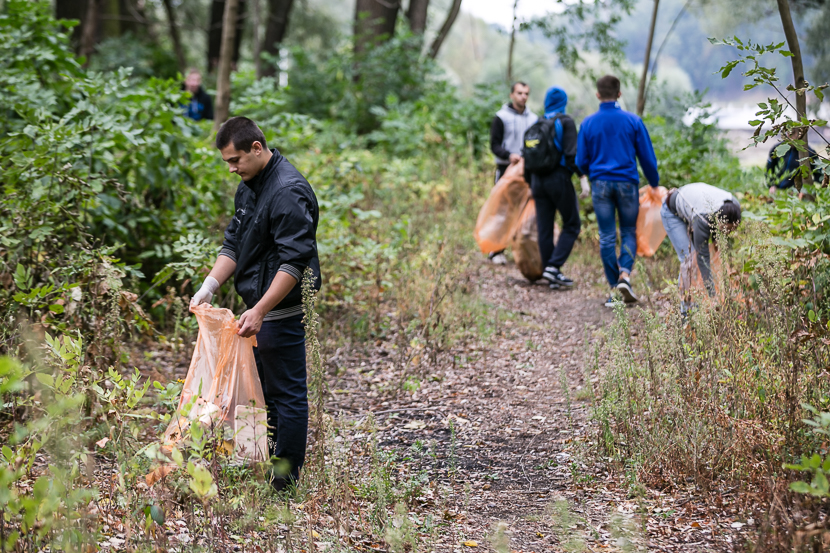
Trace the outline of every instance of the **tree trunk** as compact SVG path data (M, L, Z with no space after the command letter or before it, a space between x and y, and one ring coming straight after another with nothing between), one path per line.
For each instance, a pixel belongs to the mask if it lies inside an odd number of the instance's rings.
M238 0L226 0L222 31L222 38L218 65L217 88L214 127L215 132L227 120L229 113L230 91L230 77L232 61L236 39L237 27L234 23L237 19Z
M517 9L519 0L514 0L513 15L511 27L511 33L509 46L507 70L507 80L511 85L513 82L513 72L512 68L513 64L513 56L515 40Z
M171 0L162 0L168 21L170 35L177 61L179 71L184 72L186 69L186 61L176 20L174 7Z
M654 0L653 10L643 63L643 70L638 90L637 103L637 115L642 116L644 112L646 98L645 94L646 86L649 76L649 66L652 47L659 5L659 0Z
M796 89L802 89L807 86L804 76L803 62L798 37L793 22L788 0L777 0L778 8L789 50L792 54L791 61L793 69L794 85ZM806 131L803 136L805 151L798 154L803 157L800 161L801 171L796 174L794 181L796 188L801 191L803 184L809 184L813 182L810 157L807 151L808 140ZM799 119L807 116L806 105L806 94L802 92L796 92L796 109Z
M221 54L221 50L224 34L224 16L226 12L226 0L211 0L210 26L208 32L208 71L211 72L217 68ZM236 17L236 28L234 34L235 38L233 43L232 64L235 65L239 60L241 40L244 27L244 22L246 6L246 0L237 0Z
M421 35L425 32L427 22L428 8L430 0L409 0L409 5L406 14L407 19L409 23L410 29L414 34Z
M356 0L354 26L355 53L361 53L365 51L366 47L378 42L390 40L394 34L395 26L400 5L400 0Z
M290 14L293 4L293 0L268 0L268 17L266 25L265 34L262 46L262 51L268 54L273 60L277 60L279 55L280 46L286 36L289 22ZM275 77L278 73L278 68L276 62L266 64L265 63L258 75L269 77Z
M459 13L462 0L454 0L448 13L447 17L437 35L430 47L429 54L430 58L435 59L437 56L444 41L448 35Z
M93 52L96 40L98 4L96 0L88 0L86 13L82 25L82 30L80 38L79 50L79 54L87 59L84 65L88 65L90 56Z
M80 52L80 45L84 24L86 20L88 5L88 0L57 0L55 4L55 17L58 19L77 20L81 23L72 29L72 42L76 47L76 51Z
M253 53L255 69L255 74L257 79L261 78L262 74L261 53L260 28L261 14L261 4L260 0L253 0L253 16L252 27Z

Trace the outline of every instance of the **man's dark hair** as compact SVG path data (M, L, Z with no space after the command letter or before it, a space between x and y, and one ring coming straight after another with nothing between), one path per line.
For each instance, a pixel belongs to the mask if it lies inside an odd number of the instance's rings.
M217 149L221 150L225 148L228 144L232 142L235 149L249 153L254 142L258 142L262 145L263 149L267 149L266 139L263 133L255 122L245 117L237 116L229 119L220 127L217 133L215 143Z
M521 81L517 81L513 83L511 87L510 93L514 93L515 91L515 87L518 85L529 87L526 82Z
M715 214L716 220L731 224L736 224L741 222L742 215L740 206L731 200L726 200L721 207Z
M605 75L597 80L597 91L602 99L611 100L616 100L620 91L620 80L616 77L612 75Z

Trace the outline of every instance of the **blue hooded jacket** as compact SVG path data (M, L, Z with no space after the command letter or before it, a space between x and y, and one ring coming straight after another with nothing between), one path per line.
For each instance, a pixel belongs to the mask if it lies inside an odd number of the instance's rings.
M562 153L560 164L568 169L581 175L574 162L576 151L576 125L568 115L557 119L554 123L554 145ZM565 115L568 99L567 93L561 88L554 86L548 89L545 96L545 119L552 119L558 115Z

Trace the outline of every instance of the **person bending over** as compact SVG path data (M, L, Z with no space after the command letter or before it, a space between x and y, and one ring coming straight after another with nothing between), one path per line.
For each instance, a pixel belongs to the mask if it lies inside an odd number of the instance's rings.
M709 243L714 233L720 229L729 233L741 222L741 208L737 199L729 192L704 183L693 183L670 191L661 209L661 216L664 227L681 263L679 282L682 295L681 312L685 315L688 311L691 302L690 289L692 277L692 254L696 254L699 270L708 294L712 296L716 292L711 269Z
M593 204L600 234L600 253L606 278L613 292L604 304L611 308L617 302L616 293L627 303L639 301L631 288L630 275L633 268L637 249L636 226L639 210L639 177L637 166L638 159L648 183L655 188L659 185L657 162L647 129L639 117L621 109L617 101L621 96L619 79L609 74L597 80L597 97L600 102L599 111L584 120L579 131L576 165L591 180ZM617 231L616 217L618 213L621 243L619 257L616 252Z
M234 199L234 216L225 230L223 247L209 275L191 301L191 308L209 302L220 286L233 275L236 292L242 297L247 309L240 317L238 334L244 337L256 336L257 344L254 353L266 404L269 430L269 454L281 460L278 466L289 468L286 474L273 469L271 484L278 492L297 481L305 458L308 418L305 335L303 320L301 283L305 270L310 266L315 279L315 288L320 289L320 270L316 240L319 212L317 199L309 183L292 164L275 149L268 150L264 134L252 120L244 117L232 117L221 126L216 137L216 145L230 171L241 178Z

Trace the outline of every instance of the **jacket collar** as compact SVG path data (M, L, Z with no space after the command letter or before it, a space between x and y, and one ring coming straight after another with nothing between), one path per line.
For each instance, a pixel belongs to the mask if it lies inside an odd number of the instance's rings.
M248 181L243 181L246 186L259 196L266 186L270 179L270 177L275 171L277 166L281 160L282 156L277 149L271 149L272 154L271 158L264 168L256 175Z
M621 109L618 101L608 101L606 102L601 102L599 108L602 110L608 110Z

